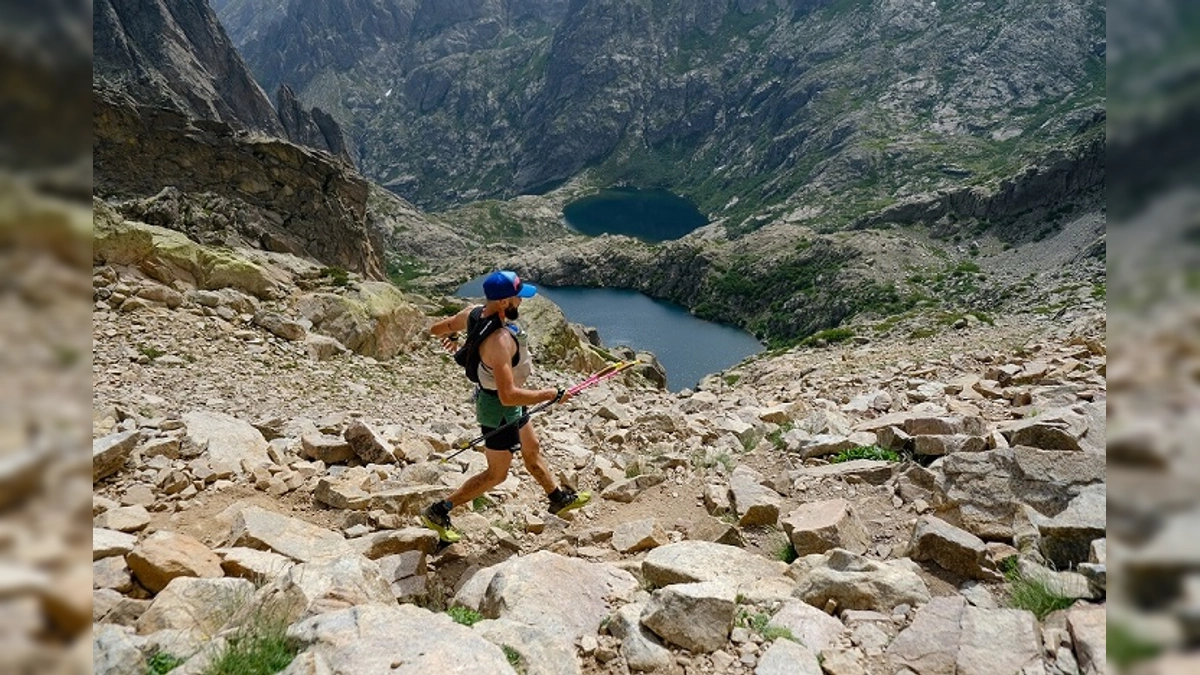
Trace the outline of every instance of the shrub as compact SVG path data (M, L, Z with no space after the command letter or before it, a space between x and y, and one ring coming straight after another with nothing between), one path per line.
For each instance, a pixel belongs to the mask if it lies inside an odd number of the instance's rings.
M854 448L845 450L833 456L830 460L831 463L841 463L859 459L877 460L881 461L896 462L901 461L901 456L894 451L881 448L877 446L861 446Z
M483 619L482 615L478 612L462 606L453 606L445 612L457 623L467 626L471 626Z
M784 541L775 551L775 559L776 559L789 564L793 562L798 558L798 554L794 547L790 541Z
M186 660L180 657L175 656L165 652L157 652L150 657L147 663L147 675L164 675L179 666L184 664Z

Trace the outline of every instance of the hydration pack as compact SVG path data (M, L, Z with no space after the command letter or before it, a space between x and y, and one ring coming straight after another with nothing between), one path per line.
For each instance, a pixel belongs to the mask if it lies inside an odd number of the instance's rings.
M504 320L499 312L486 318L482 317L483 305L473 308L468 317L465 343L455 352L454 357L455 362L464 368L467 378L478 385L479 381L478 373L480 362L479 347L488 336L504 326Z

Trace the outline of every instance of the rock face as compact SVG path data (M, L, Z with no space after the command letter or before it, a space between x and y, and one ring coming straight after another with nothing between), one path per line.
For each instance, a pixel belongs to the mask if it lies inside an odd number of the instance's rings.
M281 87L278 98L278 114L253 76L207 2L200 0L136 3L125 0L103 0L93 8L93 81L106 89L118 90L142 104L177 110L193 118L229 124L284 138L299 144L326 151L348 164L352 163L340 125L319 108L303 110L288 87Z
M188 214L190 200L205 199L218 202L221 217L205 229L231 231L225 244L242 243L305 255L375 278L384 278L381 255L368 236L365 219L367 183L350 168L324 154L282 140L247 137L223 122L201 122L175 110L150 107L113 91L96 90L93 108L95 194L108 198L131 199L153 197L169 186L188 196L169 197L166 204L141 206L143 212L153 214L149 223L183 231L196 225ZM136 141L137 153L127 150ZM163 176L172 176L169 185Z
M736 604L736 585L726 581L715 581L689 584L676 584L660 590L653 596L643 611L641 621L645 626L667 641L695 652L711 652L724 646L732 629Z
M273 108L219 23L215 14L204 0L158 1L148 3L125 0L101 0L93 7L94 81L110 82L122 88L129 96L144 103L177 110L196 118L236 124L277 136L283 136L283 129Z

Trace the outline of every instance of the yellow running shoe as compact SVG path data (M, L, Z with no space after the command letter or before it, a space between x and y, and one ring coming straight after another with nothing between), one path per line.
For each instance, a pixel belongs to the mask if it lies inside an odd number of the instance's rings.
M454 530L448 515L439 513L433 510L433 504L423 510L421 514L421 520L424 526L437 532L440 540L448 544L456 543L461 540L461 534Z
M561 498L550 500L549 513L559 515L568 511L580 508L590 502L591 497L591 493L586 491L577 493L571 488L564 487L560 488Z

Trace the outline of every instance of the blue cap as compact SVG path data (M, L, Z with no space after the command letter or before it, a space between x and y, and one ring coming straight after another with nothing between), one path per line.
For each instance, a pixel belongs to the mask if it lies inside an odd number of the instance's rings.
M508 270L501 270L492 273L485 278L483 282L484 295L490 301L501 300L513 297L529 298L536 294L536 286L522 282L516 273Z

